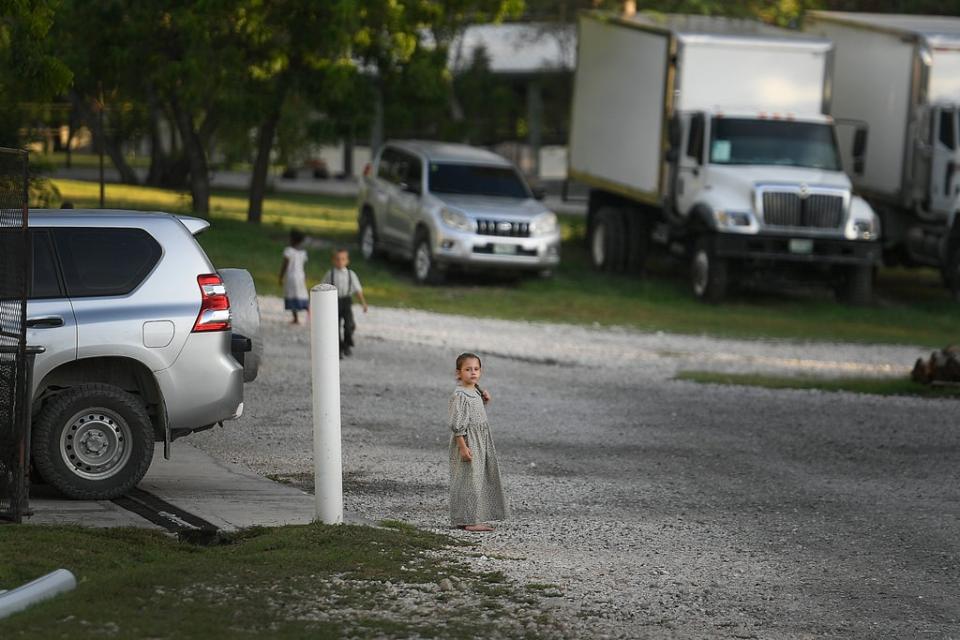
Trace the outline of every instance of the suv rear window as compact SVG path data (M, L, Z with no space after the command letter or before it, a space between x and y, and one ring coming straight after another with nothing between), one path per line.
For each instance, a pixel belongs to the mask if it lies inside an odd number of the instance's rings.
M505 167L465 164L443 163L430 163L429 191L436 193L495 196L513 198L530 198L530 193L516 172L511 168Z
M161 258L161 248L154 238L142 229L116 228L110 229L88 228L55 228L53 232L59 254L68 297L114 296L126 294L137 288Z
M33 275L30 299L58 298L63 296L57 274L57 269L53 252L47 231L32 231L33 251Z

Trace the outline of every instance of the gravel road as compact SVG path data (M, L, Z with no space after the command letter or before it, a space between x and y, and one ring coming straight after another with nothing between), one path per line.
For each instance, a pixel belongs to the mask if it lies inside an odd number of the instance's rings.
M446 402L453 385L454 356L471 349L484 355L484 385L495 397L488 410L514 515L494 533L479 537L479 553L464 554L464 560L485 571L500 570L521 583L540 585L547 606L573 638L939 638L960 637L960 439L957 402L817 392L706 386L671 379L684 368L830 375L904 374L928 349L771 341L740 341L606 329L488 320L373 307L367 315L358 312L358 348L341 366L345 508L370 520L395 519L458 536L446 524ZM279 299L261 300L267 346L261 378L248 387L245 418L192 438L192 442L219 458L247 465L258 472L309 481L312 459L308 329L286 325Z

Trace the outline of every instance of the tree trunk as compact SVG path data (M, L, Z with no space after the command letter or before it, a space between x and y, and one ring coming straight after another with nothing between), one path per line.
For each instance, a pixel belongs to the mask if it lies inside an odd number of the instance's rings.
M282 75L277 79L272 102L259 128L257 139L257 152L253 167L250 186L247 222L259 225L262 219L263 203L271 153L279 122L290 84L290 79L288 75Z
M345 179L351 179L354 174L354 158L355 136L355 128L352 121L349 126L349 131L343 142L342 173Z
M374 112L370 138L370 150L371 158L378 151L384 140L384 92L382 80L378 77L375 81L374 90Z
M259 129L257 139L257 152L253 167L250 186L247 223L260 224L262 220L263 202L265 195L270 156L279 120L279 110L275 110L264 120Z
M95 143L98 148L102 148L109 157L118 173L121 183L135 185L139 184L139 179L132 167L127 163L122 151L120 143L120 136L108 136L101 126L100 121L88 97L82 96L75 92L71 92L70 97L73 105L92 132Z
M183 148L189 168L190 178L190 187L192 199L192 211L198 215L209 215L210 184L208 167L205 150L190 115L181 106L177 97L172 97L171 104L178 129L183 144Z
M150 117L149 133L150 153L150 164L146 180L146 184L157 187L163 184L167 165L167 156L164 152L161 130L162 113L152 87L148 89L148 105Z

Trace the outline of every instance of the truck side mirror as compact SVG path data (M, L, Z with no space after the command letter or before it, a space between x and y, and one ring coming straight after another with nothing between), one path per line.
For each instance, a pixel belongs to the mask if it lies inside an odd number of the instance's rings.
M852 152L853 164L853 169L856 174L863 175L865 168L865 158L867 143L867 136L868 132L865 127L858 127L855 131L854 135Z

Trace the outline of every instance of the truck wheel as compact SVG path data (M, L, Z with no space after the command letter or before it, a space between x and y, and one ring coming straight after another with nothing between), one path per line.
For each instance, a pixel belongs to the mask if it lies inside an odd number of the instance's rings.
M722 301L726 294L728 286L728 265L727 260L716 256L713 250L706 241L700 240L696 246L691 263L691 284L694 295L699 299L706 302L715 303Z
M379 250L377 246L377 235L374 221L371 215L367 212L361 219L359 227L359 242L360 252L363 258L369 262L376 258L379 254Z
M860 306L869 304L872 298L874 271L872 266L855 266L847 268L845 277L837 292L839 300L846 304Z
M241 335L251 340L251 350L243 355L244 382L252 382L256 379L263 356L264 345L261 330L261 318L255 284L250 273L243 269L227 268L218 270L223 280L230 301L232 330L236 334Z
M623 243L624 233L620 211L612 207L601 207L597 213L596 220L591 229L590 246L591 260L594 267L599 270L611 272L622 271L622 266L624 255Z
M953 298L956 302L960 303L960 246L951 252L947 259L943 269L944 281Z
M429 237L426 232L420 231L417 235L414 243L413 266L413 272L415 280L419 284L437 284L441 282L441 274L434 259L430 246Z
M80 499L108 500L123 495L139 483L150 466L154 450L154 432L144 407L136 397L114 386L102 384L89 384L72 387L55 396L43 409L33 428L32 439L32 454L36 469L45 481L69 498Z
M649 232L648 220L644 215L643 209L636 209L631 211L624 217L626 245L625 267L628 272L635 273L641 273L644 269L649 248Z

